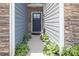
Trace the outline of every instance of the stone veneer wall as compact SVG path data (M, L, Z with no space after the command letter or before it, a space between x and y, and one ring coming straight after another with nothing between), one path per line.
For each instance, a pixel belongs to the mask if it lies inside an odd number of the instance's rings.
M5 3L0 3L0 56L10 55L9 54L10 51L9 50L9 4Z
M79 4L76 4L72 3L74 4L68 3L69 4L65 3L64 6L64 11L65 25L65 39L64 44L65 42L65 47L71 47L76 44L79 44Z

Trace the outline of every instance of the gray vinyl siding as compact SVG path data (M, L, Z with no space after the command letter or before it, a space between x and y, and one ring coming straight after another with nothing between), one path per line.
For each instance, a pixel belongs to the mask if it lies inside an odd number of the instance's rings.
M48 3L44 5L44 10L43 8L44 12L44 26L45 30L49 37L49 41L50 40L53 42L57 42L55 43L59 44L59 3Z
M28 27L27 20L27 15L28 17L27 12L27 5L23 3L16 3L15 6L15 44L17 44L21 42L24 35L25 34L27 33L27 25Z

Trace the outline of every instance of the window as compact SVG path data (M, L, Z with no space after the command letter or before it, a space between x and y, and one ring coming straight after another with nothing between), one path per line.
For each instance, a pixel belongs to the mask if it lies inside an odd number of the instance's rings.
M40 18L40 13L33 13L33 18Z

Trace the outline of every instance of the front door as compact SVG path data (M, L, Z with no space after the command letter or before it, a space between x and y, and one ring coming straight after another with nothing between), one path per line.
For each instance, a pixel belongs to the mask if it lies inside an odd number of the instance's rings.
M35 33L40 33L41 31L41 13L32 13L32 32Z

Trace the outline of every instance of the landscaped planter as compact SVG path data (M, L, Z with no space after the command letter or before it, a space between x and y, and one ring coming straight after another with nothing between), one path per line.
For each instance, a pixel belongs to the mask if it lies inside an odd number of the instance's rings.
M42 34L41 33L40 38L42 41L43 42L48 42L49 40L49 38L47 34L45 33L46 34Z
M30 49L28 45L27 44L29 40L31 37L32 36L29 37L28 33L26 36L26 33L23 37L23 39L21 43L16 46L15 55L18 56L26 56L29 52Z
M62 56L79 56L79 44L77 45L72 46L74 47L69 48L65 48L63 49Z
M19 44L18 44L16 48L15 55L18 56L26 56L28 54L29 50L29 46L27 44L23 43Z
M40 38L44 44L43 54L47 56L59 56L59 48L57 44L50 42L49 38L47 34L42 34L41 33Z
M59 49L58 45L57 45L54 43L49 42L44 46L43 53L44 55L49 56L59 56Z

